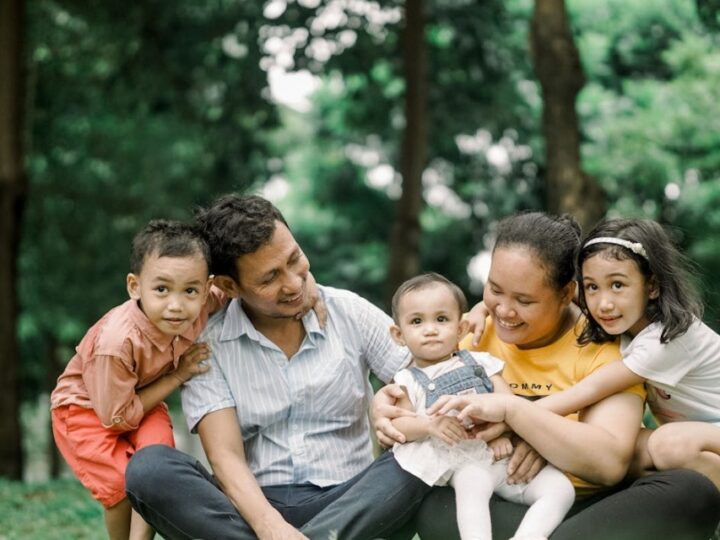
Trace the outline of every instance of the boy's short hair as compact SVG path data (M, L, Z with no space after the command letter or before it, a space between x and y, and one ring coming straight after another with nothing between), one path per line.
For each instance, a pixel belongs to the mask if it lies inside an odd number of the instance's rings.
M185 257L200 255L206 262L209 270L211 261L209 247L197 228L192 225L172 220L157 219L151 221L139 232L135 236L132 242L130 258L130 269L132 273L139 274L142 270L145 260L150 254L157 253L157 257Z
M398 309L401 298L409 292L426 288L432 285L439 284L446 286L451 292L457 302L458 308L462 315L467 309L467 300L462 290L454 283L438 273L431 272L419 275L409 279L399 286L393 296L391 304L392 316L395 322L399 323L399 316Z

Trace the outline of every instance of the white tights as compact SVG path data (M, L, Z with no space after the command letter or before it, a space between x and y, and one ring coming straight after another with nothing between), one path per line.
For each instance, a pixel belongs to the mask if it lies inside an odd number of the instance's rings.
M561 522L574 501L574 489L565 475L551 465L546 466L530 483L518 486L506 484L507 459L490 465L474 464L465 465L455 472L450 482L455 491L458 527L462 540L492 540L489 500L493 492L508 500L530 506L515 534L513 540L539 540L547 538Z

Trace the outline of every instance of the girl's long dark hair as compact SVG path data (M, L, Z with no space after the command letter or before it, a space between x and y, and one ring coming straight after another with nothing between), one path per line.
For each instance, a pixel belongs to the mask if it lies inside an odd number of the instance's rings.
M593 256L602 256L619 260L631 260L635 262L646 280L654 280L659 292L657 298L648 301L645 315L650 322L660 322L663 328L660 340L663 344L685 333L694 321L701 318L703 313L703 304L699 295L692 282L692 265L674 244L668 234L658 222L645 219L611 219L600 222L586 237L578 254L579 298L581 307L586 316L586 324L578 340L580 344L611 341L616 337L605 332L589 313L585 299L582 276L582 266L584 261ZM647 254L647 258L625 247L609 243L598 243L585 247L588 241L600 237L611 237L641 244Z

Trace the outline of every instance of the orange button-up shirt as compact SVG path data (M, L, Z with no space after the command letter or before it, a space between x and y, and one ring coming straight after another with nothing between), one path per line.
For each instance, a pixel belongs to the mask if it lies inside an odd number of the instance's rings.
M147 318L135 300L130 300L111 310L90 328L76 349L76 353L60 376L51 397L51 408L73 404L86 408L94 409L103 426L114 431L128 431L136 429L145 414L137 391L177 368L179 359L200 335L207 322L209 315L223 306L226 301L224 294L213 286L197 320L182 335L170 336L163 333Z

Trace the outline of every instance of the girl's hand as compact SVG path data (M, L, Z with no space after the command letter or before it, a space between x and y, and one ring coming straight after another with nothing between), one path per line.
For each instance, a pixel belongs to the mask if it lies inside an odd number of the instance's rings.
M490 315L489 311L482 301L478 303L466 314L465 319L469 324L468 331L473 333L472 346L477 346L484 331L487 317Z
M399 399L406 395L400 385L394 384L390 384L380 388L374 397L371 403L370 412L371 421L374 427L377 440L383 446L387 448L391 447L396 443L403 443L407 440L404 435L394 427L391 420L395 418L406 416L417 416L414 412L401 407L395 406Z
M513 453L513 445L509 437L502 436L488 442L488 446L493 452L495 461L498 461L509 456Z
M428 415L444 415L453 410L459 411L457 418L462 423L471 423L477 425L486 422L504 422L508 408L515 398L512 394L496 393L490 394L478 394L462 396L441 396L427 411Z
M210 365L204 365L200 363L210 357L210 348L208 344L204 343L195 343L188 348L181 356L178 362L178 367L171 374L183 384L196 375L208 371Z
M456 417L446 416L429 417L429 426L428 431L429 435L445 442L451 446L462 440L467 439L467 434L463 424L458 421Z
M507 480L508 484L517 484L530 482L548 462L527 443L523 440L518 438L515 443L515 450L509 461L507 469Z
M311 309L315 311L320 327L324 328L327 321L327 308L320 294L313 274L309 272L306 281L307 293L309 298L308 307L296 315L294 319L302 319Z

